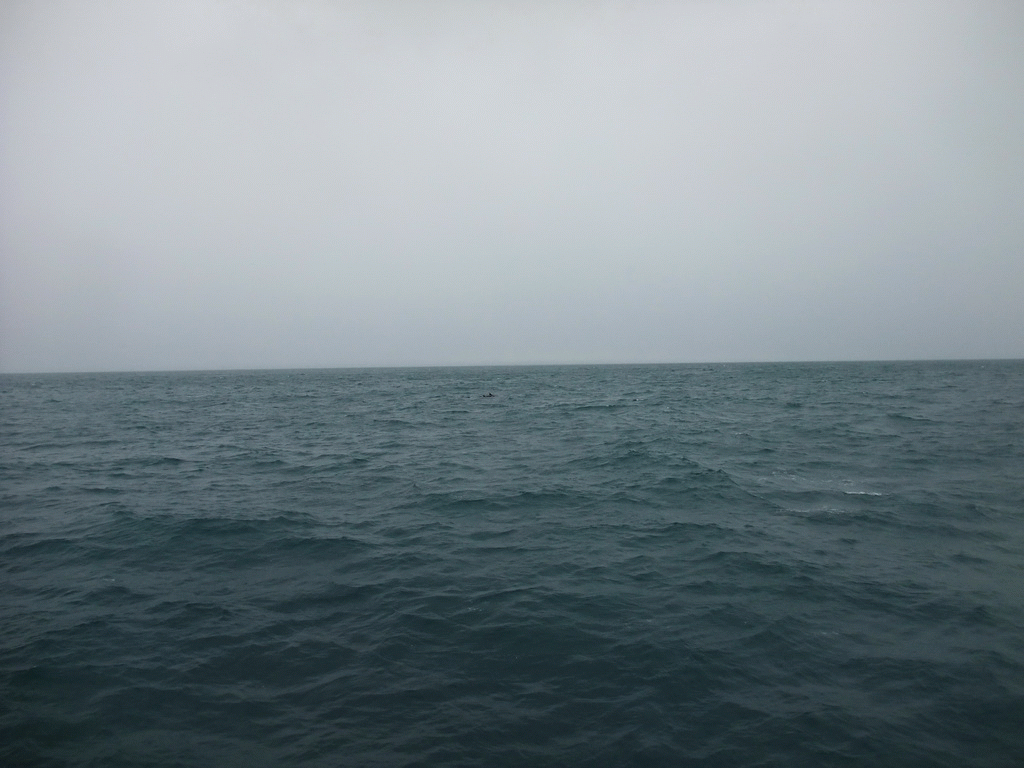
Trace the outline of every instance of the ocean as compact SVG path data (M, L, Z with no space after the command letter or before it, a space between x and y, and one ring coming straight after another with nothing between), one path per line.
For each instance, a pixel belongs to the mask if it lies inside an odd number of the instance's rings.
M4 766L239 766L594 766L1019 768L1024 762L1024 361L372 369L0 376L0 763Z

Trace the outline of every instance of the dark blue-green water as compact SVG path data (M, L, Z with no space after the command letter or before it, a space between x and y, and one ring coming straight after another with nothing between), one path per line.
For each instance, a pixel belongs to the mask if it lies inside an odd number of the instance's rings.
M1024 362L961 362L425 369L0 376L0 610L0 764L7 766L877 766L1019 767L1024 758Z

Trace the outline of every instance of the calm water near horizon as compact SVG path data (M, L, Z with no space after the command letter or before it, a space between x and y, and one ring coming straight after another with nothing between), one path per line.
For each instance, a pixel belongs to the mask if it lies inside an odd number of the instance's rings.
M1024 361L575 366L0 375L0 764L12 766L691 766L1016 768L1024 763Z

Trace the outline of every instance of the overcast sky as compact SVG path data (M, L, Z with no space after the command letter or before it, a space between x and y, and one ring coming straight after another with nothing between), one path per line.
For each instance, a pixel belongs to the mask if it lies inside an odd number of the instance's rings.
M1024 2L977 0L199 0L4 0L0 22L0 371L67 371L471 364L1024 357Z

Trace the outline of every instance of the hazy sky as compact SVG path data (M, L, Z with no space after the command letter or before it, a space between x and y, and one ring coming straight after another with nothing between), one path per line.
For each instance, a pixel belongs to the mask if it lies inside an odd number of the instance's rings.
M371 365L1024 357L1024 2L971 0L123 0L3 0L0 20L0 371L193 369Z

